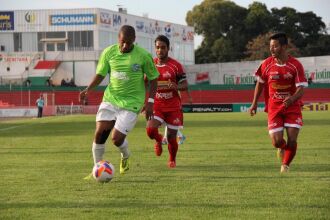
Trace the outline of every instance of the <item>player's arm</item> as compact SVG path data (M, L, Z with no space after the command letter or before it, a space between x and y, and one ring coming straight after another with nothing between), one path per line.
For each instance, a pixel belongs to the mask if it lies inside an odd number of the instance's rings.
M296 91L292 96L286 97L283 101L283 102L285 106L285 107L289 107L291 105L303 96L304 92L304 86L299 86Z
M143 72L145 73L147 78L149 82L149 93L148 91L149 96L147 100L147 102L145 106L145 115L147 120L149 120L152 118L153 114L153 109L154 99L157 89L159 73L156 67L150 54L148 54L145 60L145 64L143 68Z
M168 88L180 91L187 91L188 89L188 83L186 78L186 74L183 72L179 74L178 73L176 77L176 81L177 83L173 82L172 83L169 79Z
M297 75L295 79L295 84L297 88L296 92L291 96L287 97L283 100L283 105L284 103L285 107L288 107L298 100L303 96L304 92L304 87L308 87L307 79L305 78L304 69L300 62L299 61L296 65L296 67L298 71Z
M263 83L258 80L255 87L254 95L252 103L249 109L249 112L251 116L255 115L257 111L257 106L258 100L263 90L264 84L265 83Z
M100 84L103 81L104 77L104 76L97 74L96 74L91 82L84 90L80 92L80 101L82 102L88 95L89 91L90 91Z
M98 64L96 70L96 74L91 82L88 86L88 87L83 90L80 94L80 102L83 102L88 95L89 90L90 91L100 84L107 74L111 72L110 70L111 70L109 63L109 58L108 54L109 54L110 47L109 47L104 50L103 51L99 58Z
M149 83L149 93L148 91L149 96L147 100L147 102L145 106L145 111L146 119L149 120L151 119L153 115L153 111L154 99L157 89L157 77L156 79L150 80Z

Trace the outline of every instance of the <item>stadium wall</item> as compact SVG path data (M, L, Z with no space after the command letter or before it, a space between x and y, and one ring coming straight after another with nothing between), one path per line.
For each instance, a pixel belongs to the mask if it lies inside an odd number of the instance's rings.
M102 100L104 87L99 87L90 93L87 105L81 106L79 98L79 93L82 88L74 87L61 88L57 87L35 87L33 88L21 87L4 88L3 86L0 90L0 109L7 112L11 109L17 111L22 107L25 109L36 108L35 103L40 94L44 95L46 104L45 111L45 115L51 115L79 113L95 113L99 104ZM190 87L190 93L192 97L192 103L190 103L186 92L181 93L185 112L197 112L218 111L222 112L241 111L246 111L253 97L254 89L253 85L228 86L228 85L195 85ZM321 105L330 103L330 84L313 84L305 90L303 101L307 109L329 109ZM261 97L260 102L260 109L262 106L263 99ZM26 113L25 116L30 115ZM321 107L316 107L320 105Z

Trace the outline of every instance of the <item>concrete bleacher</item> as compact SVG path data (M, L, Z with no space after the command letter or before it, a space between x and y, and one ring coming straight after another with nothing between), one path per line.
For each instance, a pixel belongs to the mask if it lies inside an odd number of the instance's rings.
M51 60L44 60L43 58L44 54L41 52L33 52L29 53L17 53L13 54L5 53L0 53L0 85L45 85L49 84L49 79L56 70L56 68L60 65L61 61Z

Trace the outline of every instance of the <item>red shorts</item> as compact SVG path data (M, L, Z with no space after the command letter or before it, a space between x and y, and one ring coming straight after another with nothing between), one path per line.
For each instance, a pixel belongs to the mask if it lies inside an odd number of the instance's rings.
M154 118L162 123L165 122L170 129L176 129L176 130L183 126L183 114L181 109L179 109L175 111L166 111L166 112L155 109L154 112Z
M290 127L301 128L303 124L302 118L302 114L300 105L296 105L285 108L284 105L271 105L273 106L269 106L268 113L268 126L269 134L276 132L281 131L286 127Z

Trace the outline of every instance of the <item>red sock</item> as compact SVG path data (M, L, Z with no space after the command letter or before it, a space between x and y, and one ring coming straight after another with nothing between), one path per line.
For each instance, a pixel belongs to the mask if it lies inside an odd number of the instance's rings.
M178 144L176 138L172 138L168 139L168 149L170 156L169 160L171 161L175 161L176 160L176 156L178 149Z
M158 129L159 128L150 127L146 128L147 131L147 135L148 135L150 139L154 139L158 142L162 142L162 138L163 138L161 134L159 134Z
M291 162L295 156L297 148L297 143L295 142L292 143L287 145L287 147L285 149L284 156L282 162L282 164L289 166Z

